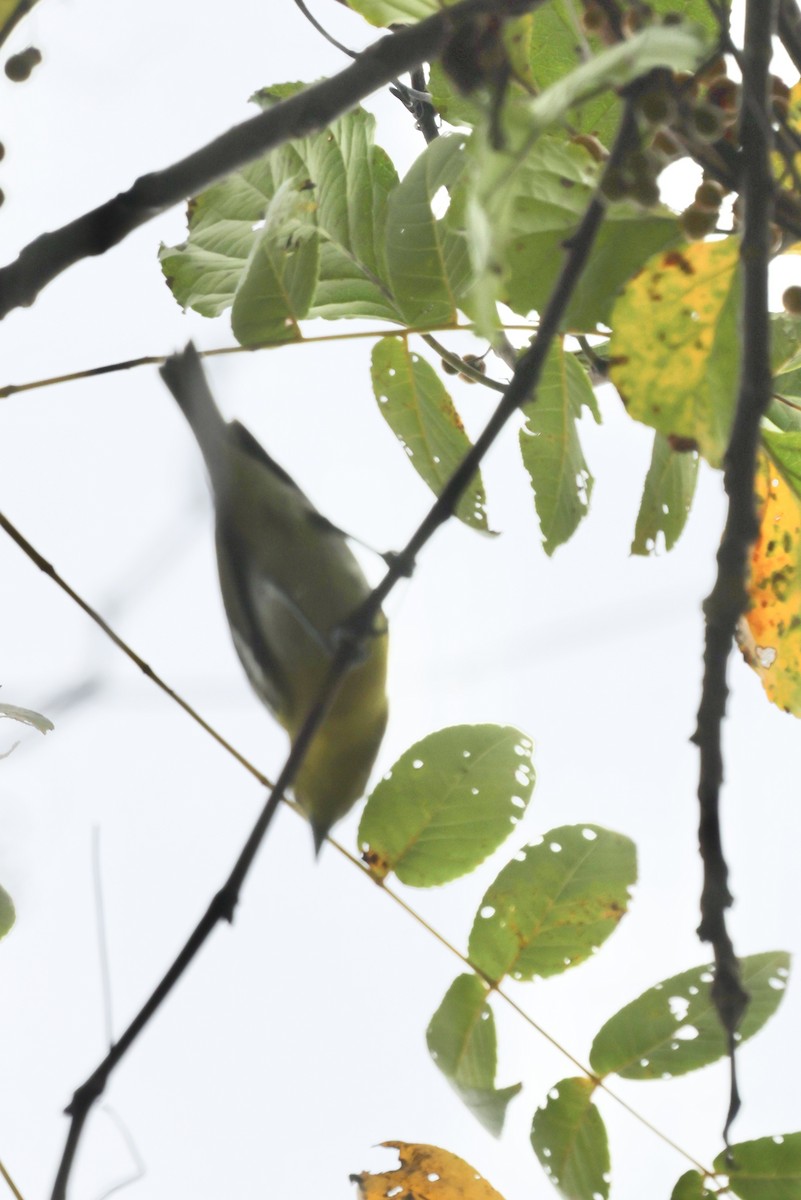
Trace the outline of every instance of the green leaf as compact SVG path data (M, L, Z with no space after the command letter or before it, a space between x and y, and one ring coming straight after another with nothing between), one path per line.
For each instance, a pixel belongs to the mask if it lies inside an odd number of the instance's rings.
M641 504L637 519L631 554L648 556L659 550L660 534L664 541L664 548L668 551L674 546L683 531L695 491L698 468L698 455L696 451L681 452L673 450L665 437L657 432L654 438L651 462L646 476Z
M560 341L553 345L545 362L535 401L522 407L527 421L519 433L523 463L530 477L545 550L549 555L570 538L587 512L594 481L585 461L578 436L577 423L585 406L599 423L600 419L593 391L586 373L574 356L565 352Z
M509 1101L522 1090L520 1083L496 1090L495 1077L497 1066L497 1039L492 1009L487 1003L487 987L475 974L463 974L454 981L430 1023L426 1035L429 1052L439 1068L470 1110L493 1136L500 1137Z
M438 11L442 7L438 0L346 0L347 6L361 15L371 24L382 27L397 23L408 24L414 23ZM447 0L450 4L456 0Z
M801 431L791 432L775 432L763 427L762 432L762 440L776 465L787 483L797 495L801 498Z
M207 316L217 316L232 305L235 333L247 342L298 337L297 321L305 317L363 316L399 320L387 283L384 249L387 198L398 179L385 152L373 144L374 118L359 108L334 122L326 131L284 145L199 195L189 206L189 238L182 246L161 249L162 267L178 302ZM267 89L256 98L264 107L302 87L293 83Z
M671 1200L713 1200L717 1193L705 1188L705 1177L699 1172L695 1170L689 1170L682 1175L677 1182L671 1194Z
M540 92L557 82L576 69L580 61L579 55L580 39L576 12L570 0L552 0L532 13L533 25L530 66L536 90ZM614 135L619 119L621 104L615 92L611 90L602 95L586 101L567 114L570 128L576 132L593 133L604 143L608 143Z
M565 259L565 246L575 232L597 184L599 168L584 147L544 135L530 147L509 142L509 150L490 154L478 139L471 139L467 149L474 168L459 190L467 193L455 211L465 210L469 231L469 243L477 282L469 298L482 314L493 299L501 300L522 316L545 309ZM651 254L679 240L680 232L676 218L665 210L644 211L628 202L608 206L606 219L598 234L585 269L571 297L562 326L567 331L593 330L599 322L609 323L617 292Z
M709 53L711 44L703 29L686 22L670 25L651 25L623 42L602 51L561 77L530 103L533 132L538 132L564 120L570 109L609 89L619 89L650 70L665 66L674 71L694 71Z
M4 937L13 926L15 919L15 908L10 896L1 886L0 888L0 938Z
M382 414L404 448L414 468L437 496L471 446L457 411L437 372L425 359L410 351L407 339L399 337L385 337L374 346L371 362L371 374L374 392ZM481 478L478 472L471 487L462 495L455 514L469 526L487 531L486 498Z
M607 1133L601 1116L592 1099L595 1085L591 1079L583 1078L566 1078L552 1088L545 1106L538 1109L534 1116L531 1133L531 1142L536 1155L555 1187L569 1200L606 1200L609 1194L609 1180L610 1162Z
M739 238L729 237L719 241L690 243L652 257L629 284L614 306L610 320L613 333L610 342L610 378L619 391L630 415L666 435L693 442L713 466L720 466L728 441L738 384L739 340Z
M801 1132L762 1138L731 1145L731 1163L725 1151L718 1155L714 1163L715 1171L727 1177L729 1190L744 1200L797 1200L801 1194Z
M427 328L454 323L457 317L457 302L470 280L470 258L463 230L447 220L447 208L452 190L466 169L465 136L450 135L436 138L418 158L389 199L386 238L386 258L393 295L405 321L411 325ZM443 215L436 216L433 209L441 203Z
M536 844L525 847L504 868L484 896L471 931L468 956L474 967L496 984L508 973L520 981L557 974L585 959L608 938L627 909L630 889L636 879L636 854L634 844L624 836L596 826L576 825L552 829Z
M657 984L618 1012L600 1030L593 1043L590 1059L593 1070L602 1077L614 1073L630 1079L666 1078L684 1074L713 1062L727 1054L726 1040L711 998L712 964L695 968ZM743 984L750 995L750 1002L736 1039L744 1042L756 1033L776 1010L783 996L791 958L785 952L775 951L750 956L740 960Z
M319 277L319 243L312 217L314 202L306 185L308 181L299 175L279 183L265 210L264 225L253 242L238 283L232 306L232 330L237 340L244 345L273 340L296 340L302 336L297 323L308 315Z
M373 873L380 878L393 870L401 881L412 886L430 886L444 883L474 869L504 841L524 812L534 785L531 741L514 728L491 725L454 726L425 737L407 750L378 784L367 801L357 838Z

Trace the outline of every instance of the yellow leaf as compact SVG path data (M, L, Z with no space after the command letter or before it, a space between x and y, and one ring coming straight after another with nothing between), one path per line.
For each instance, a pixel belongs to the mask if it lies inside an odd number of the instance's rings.
M614 331L610 343L610 376L631 416L662 432L676 449L698 449L712 465L720 465L727 445L736 396L738 364L738 285L739 238L729 237L719 241L688 244L655 254L630 282L616 302L609 322Z
M760 511L760 533L752 551L749 587L750 609L740 623L738 638L745 659L758 673L770 700L786 712L801 716L801 501L782 478L772 461L762 453L758 466L755 484Z
M351 1176L351 1181L359 1185L359 1200L384 1200L388 1197L397 1196L399 1200L504 1200L481 1176L477 1171L462 1159L447 1151L430 1145L389 1141L381 1144L385 1147L397 1149L401 1167L392 1171L376 1174L367 1173Z

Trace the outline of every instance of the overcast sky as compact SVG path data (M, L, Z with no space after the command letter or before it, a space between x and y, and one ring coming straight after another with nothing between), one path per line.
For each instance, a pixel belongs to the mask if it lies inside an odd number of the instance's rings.
M457 722L511 723L535 738L538 784L526 819L499 854L463 882L403 896L463 949L482 892L518 846L559 824L588 820L632 836L639 848L640 878L631 912L597 958L556 979L513 989L525 1010L583 1061L596 1029L620 1006L660 979L709 959L697 941L696 752L689 743L700 688L701 600L708 591L724 512L719 477L702 468L696 510L675 552L647 561L628 556L651 440L610 391L599 396L605 424L581 426L595 485L591 514L567 548L545 557L512 429L490 454L484 471L495 540L449 524L423 553L416 576L391 597L390 723L376 773L419 736ZM314 864L308 828L291 811L281 813L248 881L233 930L218 930L183 983L114 1076L107 1100L134 1140L146 1172L128 1194L153 1200L355 1195L348 1174L393 1163L375 1144L386 1139L436 1143L466 1157L509 1200L553 1194L527 1142L532 1112L571 1065L497 1001L501 1084L524 1081L499 1144L472 1119L429 1060L423 1033L460 964L329 847ZM97 947L91 831L99 830L115 1032L140 1005L225 876L263 798L255 782L106 642L72 603L5 538L0 543L3 625L2 700L48 711L57 726L45 739L33 732L0 768L0 880L18 903L18 925L0 948L4 982L0 996L0 1156L27 1200L47 1196L67 1128L60 1110L105 1052L105 1016ZM231 645L217 590L209 503L198 450L153 367L17 395L0 405L0 508L165 679L268 774L280 767L285 737L250 692ZM8 53L36 44L45 60L24 86L0 80L2 96L0 258L4 263L41 230L58 226L249 115L247 97L264 84L320 77L344 65L287 0L233 0L223 10L181 0L145 7L130 0L44 0L8 43ZM208 369L221 406L242 418L332 520L382 549L402 545L431 500L380 416L369 383L369 342L345 342L218 359ZM157 265L158 243L182 240L185 218L178 209L144 227L104 258L79 264L2 325L2 385L180 348L191 336L202 349L232 344L228 323L180 313ZM798 723L767 705L756 677L737 659L726 738L725 840L737 899L731 926L741 953L800 946ZM799 1093L786 1064L798 1061L801 1024L797 989L792 983L779 1014L740 1055L744 1108L733 1133L740 1139L801 1129ZM724 1063L671 1083L617 1084L620 1094L705 1163L719 1151L728 1077ZM665 1197L688 1163L601 1096L611 1140L614 1200ZM135 1169L114 1117L98 1108L88 1126L71 1195L92 1200ZM381 98L379 139L403 168L423 146L400 104ZM470 431L480 428L494 400L488 390L456 384L453 392ZM316 9L333 31L358 46L372 36L355 16L321 0ZM89 681L93 697L61 711L57 697ZM336 832L353 849L358 812Z

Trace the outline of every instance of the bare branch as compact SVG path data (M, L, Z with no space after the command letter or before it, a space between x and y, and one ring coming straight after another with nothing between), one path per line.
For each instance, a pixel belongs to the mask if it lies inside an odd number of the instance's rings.
M703 687L694 739L700 750L699 800L700 804L699 842L704 871L699 938L712 944L716 966L712 996L728 1039L731 1064L731 1096L724 1132L728 1144L728 1130L740 1106L735 1069L736 1031L749 1002L726 924L725 911L733 903L722 846L719 805L723 774L721 735L728 694L726 670L737 622L748 605L746 585L750 549L758 533L754 485L760 421L770 402L772 386L767 280L771 243L770 224L773 212L773 183L770 159L772 141L769 114L769 70L772 34L777 18L778 0L747 0L743 64L743 112L741 126L744 231L742 244L743 298L741 322L742 349L739 392L731 436L724 463L724 483L730 502L718 556L716 582L704 605L706 624Z

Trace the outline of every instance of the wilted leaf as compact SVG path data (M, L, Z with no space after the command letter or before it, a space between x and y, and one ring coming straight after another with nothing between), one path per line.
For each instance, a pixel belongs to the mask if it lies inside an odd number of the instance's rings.
M664 549L670 551L683 531L695 491L698 469L698 454L694 451L676 451L664 436L657 431L654 438L651 462L646 476L641 504L637 519L631 553L645 556L655 553L660 547L660 538L664 539Z
M705 1186L705 1177L695 1170L689 1170L680 1177L673 1189L670 1200L713 1200L718 1193L710 1190Z
M32 726L44 734L54 728L53 723L47 718L36 711L10 704L0 703L0 718L5 717Z
M374 392L382 414L405 449L412 465L437 496L471 446L459 415L437 372L424 358L410 351L407 339L399 337L385 337L374 346L371 363L371 373ZM464 493L455 514L467 524L478 529L487 530L486 498L481 478L477 472L474 484Z
M476 1170L458 1156L434 1146L391 1141L386 1141L381 1146L397 1150L401 1165L398 1169L380 1174L365 1173L351 1176L351 1181L359 1186L360 1200L386 1200L390 1197L406 1200L503 1200L499 1193L488 1184Z
M709 965L693 969L659 983L615 1014L596 1035L590 1054L591 1067L601 1076L615 1073L631 1079L665 1078L687 1073L715 1061L727 1054L726 1038L711 998L711 985L714 968ZM744 1042L756 1033L776 1010L783 996L789 970L789 955L778 951L754 955L740 959L743 984L751 999L736 1038Z
M393 870L401 881L414 887L442 884L472 870L501 844L524 813L534 785L531 741L514 728L489 725L451 727L425 737L405 752L371 793L359 825L358 842L373 873L380 878Z
M405 320L410 325L425 328L453 323L457 317L457 303L470 279L470 258L462 229L452 227L447 217L451 193L465 169L465 139L461 134L436 138L417 159L389 199L386 236L386 256L392 295Z
M354 110L320 133L288 143L210 188L189 204L189 238L182 246L161 249L161 265L178 302L207 316L216 316L231 306L235 334L244 342L298 337L297 321L305 317L367 316L398 320L398 313L387 291L384 246L387 196L398 180L389 158L373 141L375 119L362 110ZM299 89L302 85L277 85L256 97L265 106Z
M620 393L630 415L670 437L680 438L686 446L696 445L711 464L719 467L728 442L738 380L739 238L731 237L714 243L698 242L653 256L627 286L614 307L610 323L614 331L610 340L610 377Z
M487 1001L488 988L475 974L463 974L454 981L430 1023L426 1035L429 1052L439 1068L476 1118L495 1136L501 1136L508 1102L522 1089L520 1083L501 1089L494 1087L497 1065L497 1042L493 1012Z
M15 919L15 910L12 899L5 890L0 886L0 938L4 937L13 926Z
M600 419L593 391L585 371L573 355L565 352L561 342L556 342L550 350L544 366L535 401L522 407L527 421L519 434L522 457L535 494L535 504L543 536L543 547L548 555L570 538L588 510L593 481L582 452L576 425L585 406L599 423Z
M595 1084L584 1077L564 1079L551 1089L546 1104L535 1113L531 1133L531 1142L538 1159L554 1185L569 1200L606 1200L609 1194L609 1180L610 1162L607 1133L601 1116L592 1099Z
M763 437L781 467L780 472L765 454L760 455L755 482L760 514L760 531L751 553L751 567L748 588L750 607L740 623L738 640L746 660L759 675L769 699L787 712L801 716L801 572L800 568L801 503L797 490L801 482L801 434L764 432Z
M715 1170L729 1179L729 1189L744 1200L797 1200L801 1193L801 1132L766 1137L731 1145L731 1162L724 1151L714 1161Z
M471 930L468 954L471 963L487 977L497 983L507 974L525 980L557 974L583 961L611 935L627 908L630 889L636 879L636 853L633 843L625 837L594 825L559 826L547 833L538 844L525 847L504 868L485 894Z

